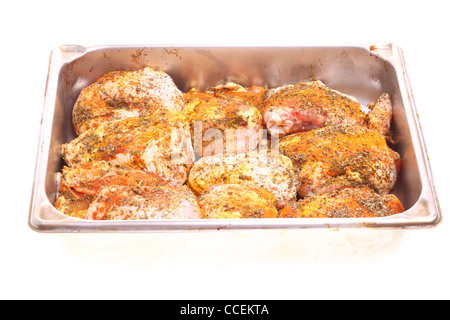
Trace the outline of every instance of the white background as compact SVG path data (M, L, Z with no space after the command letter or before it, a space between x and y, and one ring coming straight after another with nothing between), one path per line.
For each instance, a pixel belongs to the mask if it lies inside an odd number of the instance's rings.
M448 98L449 50L448 34L449 30L448 5L445 1L327 1L179 1L78 1L9 1L1 4L1 126L1 149L0 290L0 299L315 299L443 299L450 299L450 222L446 218L450 208L448 154L450 102ZM320 43L371 43L390 40L403 48L444 218L437 228L404 232L356 231L333 230L290 232L108 235L69 235L36 233L29 228L27 222L50 49L62 44L195 44L296 45Z

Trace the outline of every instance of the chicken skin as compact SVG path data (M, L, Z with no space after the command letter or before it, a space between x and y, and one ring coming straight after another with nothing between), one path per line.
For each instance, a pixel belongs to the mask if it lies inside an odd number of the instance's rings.
M235 83L230 82L225 84L214 87L204 92L198 91L194 88L185 94L185 105L183 112L190 124L195 154L198 156L207 156L222 153L240 153L252 151L256 149L263 135L262 124L262 117L259 110L264 92L264 88L253 86L255 87L245 88Z
M263 122L271 135L277 135L280 137L287 135L319 128L330 125L344 123L361 126L365 126L369 124L372 129L383 130L379 133L385 134L389 128L392 109L389 95L385 94L378 100L369 106L374 111L372 116L367 115L362 111L361 104L353 97L344 94L330 88L325 85L320 81L314 81L312 82L288 84L268 91L262 108Z
M89 207L101 188L109 186L126 186L132 188L138 188L144 186L154 187L155 186L163 186L168 183L154 173L148 173L126 165L118 166L111 165L104 161L95 161L79 167L72 168L65 166L62 171L60 183L59 195L55 203L55 208L66 215L80 218L84 218Z
M242 184L231 184L215 185L202 192L198 198L198 202L201 209L204 219L231 219L254 218L277 218L278 212L276 205L276 200L275 196L264 188L259 187L251 183L246 183Z
M397 178L397 167L399 154L388 147L385 138L379 133L363 127L344 124L340 124L285 136L279 141L279 152L289 157L298 168L301 182L299 189L299 196L304 197L350 187L367 186L381 194L387 194L393 187Z
M111 72L104 75L95 82L82 90L74 106L72 116L73 123L76 133L80 134L91 128L95 128L102 123L113 120L121 120L130 117L143 116L148 115L161 108L164 108L175 111L181 111L184 105L184 100L182 92L178 89L170 76L162 71L156 71L148 67L141 70L128 72L120 71Z
M182 184L186 181L189 170L194 161L194 156L188 123L182 114L160 108L151 115L140 117L133 117L118 121L105 122L96 128L90 129L62 147L63 158L70 167L74 167L86 164L93 161L105 161L115 164L125 164L147 172L153 172L172 184Z
M311 196L290 204L282 209L279 214L280 218L357 218L384 217L393 215L405 211L398 198L394 195L390 194L386 195L381 195L366 187L360 188L348 188L328 193Z
M150 220L183 219L200 219L202 216L196 198L186 185L180 186L139 186L135 187L125 186L112 186L103 188L99 191L86 212L85 219L92 220Z
M204 157L196 162L193 166L189 174L188 181L188 185L198 194L212 186L220 184L234 184L247 183L251 182L258 186L266 189L274 194L276 198L278 208L283 207L288 201L295 200L299 184L298 175L292 161L286 156L279 154L270 154L266 152L260 152L260 150L247 153L237 154L220 154L212 156Z

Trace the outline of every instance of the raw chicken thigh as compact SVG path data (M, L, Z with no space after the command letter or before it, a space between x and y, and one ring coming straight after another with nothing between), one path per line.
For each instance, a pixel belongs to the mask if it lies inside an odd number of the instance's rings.
M127 186L114 186L102 188L98 193L86 213L85 219L92 220L151 220L174 219L201 219L201 211L194 195L184 184L183 186L158 186L154 187L144 186L131 187Z
M178 89L170 76L164 72L160 71L156 71L148 67L137 71L116 71L105 74L92 84L82 90L73 108L73 125L78 135L89 129L94 128L107 121L116 120L121 120L130 117L143 116L148 115L161 108L165 108L174 111L181 111L184 105L184 100L182 92Z
M330 125L343 123L359 126L365 126L369 124L370 128L382 131L382 135L386 133L386 127L389 128L392 111L390 98L386 93L382 97L368 107L374 112L369 112L369 115L362 111L361 105L355 98L332 89L323 84L320 80L311 82L289 84L268 91L262 110L263 120L264 124L272 135L277 135L280 137L291 134L319 128Z
M396 214L405 211L398 198L394 195L390 194L386 195L381 195L366 187L360 188L347 188L345 189L313 196L300 200L285 207L280 212L280 218L352 218L375 217L384 217Z
M378 99L367 105L369 112L366 117L366 125L368 129L373 130L379 132L382 136L387 136L389 131L392 118L392 102L390 96L384 92Z
M276 206L276 199L274 195L265 189L250 183L243 184L233 184L215 185L202 192L199 197L199 204L203 213L203 218L212 219L231 219L254 218L277 218L278 214Z
M280 138L279 147L280 152L290 158L298 168L301 182L298 194L303 197L341 189L348 187L363 186L369 186L378 193L386 194L392 190L397 178L397 165L399 158L399 154L388 147L385 138L379 133L360 126L353 126L346 124L340 124L294 134Z
M194 161L194 156L191 141L189 126L183 115L179 113L163 109L159 109L149 116L128 118L124 120L106 122L95 128L88 130L72 141L62 146L63 157L68 165L72 167L86 164L90 162L103 160L115 164L125 164L149 172L153 172L172 184L182 184L186 181L189 170Z
M251 182L273 193L277 200L277 207L282 207L289 201L296 199L297 192L299 184L298 173L295 168L292 161L286 156L276 153L272 154L258 150L253 152L238 154L220 154L202 158L194 164L190 172L188 180L188 185L198 194L214 185L221 184L235 184Z
M168 183L154 173L147 173L141 170L126 165L116 166L110 164L104 161L95 161L82 166L72 168L65 166L62 171L60 182L59 194L55 203L56 209L67 215L82 218L84 218L87 210L101 188L112 186L126 186L133 188L144 186L163 186Z

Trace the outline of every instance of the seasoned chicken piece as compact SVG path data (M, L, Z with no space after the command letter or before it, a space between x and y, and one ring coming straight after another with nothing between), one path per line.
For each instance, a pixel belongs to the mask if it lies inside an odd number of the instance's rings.
M256 86L245 87L238 84L234 82L228 82L223 84L219 85L213 87L208 90L211 94L215 92L220 94L224 96L229 96L232 98L239 98L251 102L251 104L259 108L262 107L266 90L264 87Z
M263 88L257 87L245 88L234 83L227 83L227 84L211 88L205 92L198 91L194 88L185 94L185 106L182 111L186 116L190 124L195 154L199 156L207 156L219 153L241 153L251 151L256 149L263 134L262 125L262 117L259 110L259 106L262 100Z
M106 161L115 164L125 164L149 172L153 172L173 184L182 184L186 181L188 172L194 161L194 156L188 123L182 114L164 109L159 109L149 116L128 118L124 120L106 122L95 128L88 130L72 141L62 146L62 151L64 159L71 168L94 161Z
M126 165L118 166L111 165L104 161L91 162L79 167L72 168L65 166L62 171L60 183L59 195L55 203L55 208L66 215L82 218L85 216L86 212L96 195L102 187L111 186L127 186L131 188L138 188L142 186L162 186L168 184L164 180L155 174L142 171Z
M116 71L105 74L92 84L82 90L73 108L73 124L77 133L80 134L88 129L96 127L105 121L120 120L131 117L148 115L161 108L165 108L175 111L181 111L184 105L184 100L182 92L178 89L170 76L164 72L160 71L156 71L148 67L141 70L125 72L126 71Z
M182 219L201 219L201 211L198 205L196 198L186 185L182 186L158 186L154 187L144 186L139 187L121 186L114 186L102 188L97 194L95 198L89 207L84 218L90 220L145 220Z
M368 122L372 129L384 128L382 134L384 134L385 128L389 129L390 123L389 114L393 114L389 96L385 93L380 99L384 101L377 104L378 108L373 108L374 115L367 120L368 115L362 111L361 104L353 97L344 94L330 88L319 81L289 84L268 91L262 110L263 122L269 132L273 135L283 136L295 133L319 128L324 126L342 123L346 123L363 126Z
M209 188L200 194L198 201L203 213L203 218L208 219L230 219L253 218L277 218L278 212L276 208L276 198L272 193L251 183L244 184L233 184L215 185Z
M379 195L369 188L364 187L360 188L349 188L324 194L311 196L294 203L290 204L282 209L279 214L280 218L353 218L376 217L384 217L403 212L404 208L399 200L396 196L391 194L385 195Z
M357 126L340 124L290 135L279 140L279 152L289 157L299 169L301 182L298 194L303 197L353 186L369 186L378 193L385 194L391 190L396 182L397 174L396 165L399 159L399 154L388 147L384 138L380 133Z
M391 99L389 95L385 93L381 95L378 99L367 105L367 109L371 111L367 114L366 121L366 125L368 129L373 130L378 132L384 136L387 136L392 118L392 103Z
M283 207L288 201L295 200L299 184L298 175L292 162L288 157L277 153L272 154L258 150L247 153L237 154L220 154L212 156L204 157L194 164L189 174L188 181L188 185L198 194L214 185L223 184L235 184L251 182L258 186L266 189L275 195L277 202L277 207Z

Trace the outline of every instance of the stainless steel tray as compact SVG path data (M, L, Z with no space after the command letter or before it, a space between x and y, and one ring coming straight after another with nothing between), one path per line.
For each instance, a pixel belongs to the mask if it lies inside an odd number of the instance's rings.
M434 227L441 221L441 214L435 190L430 166L406 70L402 51L397 45L390 43L366 45L265 47L152 46L148 45L83 47L75 45L64 45L52 51L47 82L31 204L29 216L29 227L40 232L105 232L120 231L125 232L186 230L257 229L327 228L344 228L367 227L396 229ZM402 158L402 166L396 186L393 191L403 203L406 212L393 216L381 218L289 219L194 220L136 221L89 221L68 217L58 212L53 206L57 191L56 177L64 165L60 153L60 146L74 138L75 134L71 120L72 107L81 89L96 80L101 75L112 70L136 70L146 66L163 70L171 76L182 91L186 91L193 87L203 89L226 79L235 81L243 85L265 85L273 87L288 83L316 79L339 91L355 96L363 103L368 103L384 92L389 93L393 99L394 110L392 128L398 140L396 147Z

